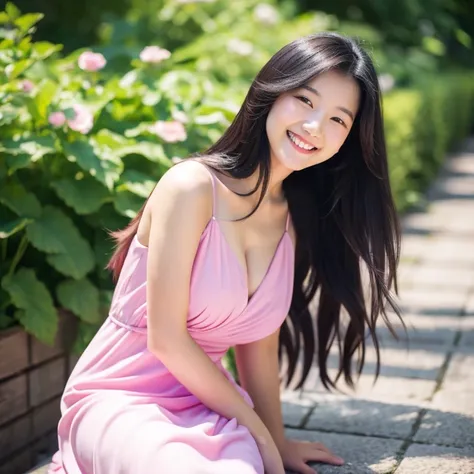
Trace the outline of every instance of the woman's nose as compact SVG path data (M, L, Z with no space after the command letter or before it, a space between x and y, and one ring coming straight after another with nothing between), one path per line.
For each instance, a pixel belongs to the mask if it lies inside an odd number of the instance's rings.
M321 120L317 120L313 119L315 120L308 121L303 124L303 130L310 134L312 136L320 136L322 131L321 128Z

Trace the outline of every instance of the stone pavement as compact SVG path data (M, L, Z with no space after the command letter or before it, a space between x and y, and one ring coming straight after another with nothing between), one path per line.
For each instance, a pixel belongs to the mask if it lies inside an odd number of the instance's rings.
M403 340L397 343L382 325L378 331L383 341L381 376L373 387L375 360L373 348L368 349L365 369L354 395L346 387L339 387L349 394L330 394L323 389L316 372L311 374L302 392L283 393L283 411L288 436L316 440L324 443L347 462L342 466L315 465L319 474L429 474L474 474L474 138L466 141L461 151L449 156L438 179L429 190L427 210L412 213L403 219L402 260L400 266L401 301L408 330L409 343L396 319L392 320ZM46 473L45 467L36 470L35 474Z
M319 474L360 474L364 473L405 474L474 474L474 138L465 141L461 150L449 156L438 178L427 194L427 205L424 210L411 213L403 219L402 257L400 267L400 302L408 329L408 342L398 318L390 318L402 340L397 343L383 324L377 331L382 340L381 361L381 375L373 387L376 354L371 346L368 351L365 368L354 394L347 386L339 385L346 394L327 393L314 372L300 393L285 393L283 405L284 417L288 436L321 441L347 462L343 467L314 464ZM336 367L334 357L331 366Z

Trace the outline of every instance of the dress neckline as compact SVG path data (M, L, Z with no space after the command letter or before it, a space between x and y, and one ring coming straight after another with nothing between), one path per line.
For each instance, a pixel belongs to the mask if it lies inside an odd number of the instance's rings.
M214 224L227 250L231 255L236 264L239 269L240 275L246 291L246 302L244 307L244 311L251 305L265 285L278 258L285 241L289 239L291 247L294 252L294 245L287 228L283 233L276 247L275 251L265 272L262 279L252 294L249 296L248 276L245 269L227 240L216 218L212 216L206 225L200 237L200 243L206 235L207 235ZM139 242L137 234L135 234L133 240L136 246L144 250L148 251L148 247Z

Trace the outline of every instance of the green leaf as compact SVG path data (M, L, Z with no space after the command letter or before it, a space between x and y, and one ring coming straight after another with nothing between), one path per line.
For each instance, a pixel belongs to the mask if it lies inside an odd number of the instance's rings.
M94 250L96 261L96 266L100 276L109 277L110 275L106 269L106 267L111 256L113 249L113 241L111 237L101 228L97 228L95 231L93 248Z
M109 290L101 290L99 295L100 299L100 309L103 314L108 314L112 301L114 292Z
M13 21L20 17L21 15L21 11L11 2L7 2L6 7L5 5L5 10L10 20Z
M24 54L30 53L29 52L31 48L31 37L29 36L27 36L23 38L18 45L18 49Z
M126 138L119 134L113 132L107 129L102 129L95 135L90 139L95 142L96 146L102 149L115 150L122 147L127 145L134 144L134 141Z
M62 274L78 279L83 277L94 268L94 256L87 241L82 239L80 248L71 248L70 253L49 255L46 259L49 264Z
M135 127L130 129L126 129L124 133L126 137L136 137L143 134L150 134L150 128L152 124L153 123L149 123L143 122L145 123L141 123Z
M11 175L17 170L23 168L28 167L32 161L30 155L26 154L20 154L16 155L6 155L6 163L8 166L8 174Z
M0 107L0 125L7 125L11 123L17 118L18 118L18 109L11 106L13 105L10 104L6 104Z
M7 329L16 325L17 325L17 321L11 316L5 313L0 311L0 331Z
M65 179L54 181L50 183L51 187L55 190L59 197L63 199L67 205L73 208L79 215L90 214L98 210L102 204L112 198L107 189L100 183L92 178L86 177L82 179Z
M40 203L34 194L26 191L20 183L16 182L12 182L4 184L0 187L0 202L11 209L15 213L22 217L37 218L41 215L42 209Z
M20 218L13 221L7 222L0 222L0 239L7 238L23 229L27 225L33 221L27 218Z
M20 30L24 34L28 33L31 27L37 23L45 17L42 13L28 13L20 17L15 20L14 23Z
M0 14L0 24L4 24L9 22L10 21L9 17L7 13L3 11L1 11Z
M53 54L62 50L64 45L57 45L44 41L42 42L37 42L33 44L32 49L31 57L36 60L43 60L47 58Z
M22 59L10 64L5 68L5 72L10 81L16 78L26 71L33 63L34 61L30 59Z
M422 44L425 50L432 54L436 56L442 56L445 54L446 50L445 44L440 40L438 38L426 36L422 38Z
M7 167L5 161L6 160L0 160L0 179L4 179L7 175Z
M125 156L133 154L141 155L151 161L160 163L164 165L168 168L172 165L171 161L167 158L162 145L160 144L148 141L142 141L138 142L133 139L125 138L121 135L116 134L107 130L102 130L97 134L91 140L101 157L120 159ZM147 129L148 125L145 128Z
M53 102L54 99L59 86L57 83L49 79L44 79L39 85L38 89L39 91L35 98L35 103L40 114L40 116L46 119L49 105Z
M57 329L58 321L58 315L53 303L52 297L44 284L38 280L35 273L32 269L24 268L20 268L16 273L11 276L7 276L2 279L2 287L7 291L11 298L13 303L19 310L15 315L25 329L46 344L52 345L54 341Z
M221 123L227 125L229 124L229 122L225 116L222 111L218 111L205 115L196 116L194 122L199 125L208 125L217 123Z
M130 218L134 218L138 211L143 205L144 199L128 191L124 190L117 192L114 202L114 206L117 211L121 214Z
M99 309L99 290L86 278L78 280L66 280L59 284L57 288L57 297L62 306L70 310L84 321L88 323L97 323L101 321L101 317Z
M10 139L0 144L0 150L13 155L26 154L30 155L33 162L38 160L47 154L56 152L54 139L51 135L41 136L27 133L17 139Z
M110 90L104 90L101 95L93 98L88 97L87 101L87 105L90 111L95 115L96 115L111 101L115 98L115 93Z
M128 218L118 213L115 208L113 202L106 202L96 213L84 216L83 219L89 226L100 229L104 229L104 232L109 230L114 231L122 228L126 226L129 222Z
M60 209L50 206L46 206L43 211L41 218L37 219L27 227L27 236L33 246L42 251L51 254L47 258L48 263L58 270L61 273L74 278L79 279L85 276L95 265L93 252L89 244L81 235L70 218L63 213Z
M147 175L138 171L134 170L126 170L121 176L120 180L121 184L115 189L118 191L129 191L143 198L147 198L153 190L156 184L156 181L152 179Z
M122 162L116 159L100 158L96 153L92 145L85 141L76 141L72 143L63 142L63 145L65 154L70 161L76 162L83 169L92 175L96 179L103 184L110 190L112 190L114 183L118 180L123 168Z
M141 155L150 161L155 162L162 164L168 168L172 166L171 159L167 158L162 146L159 144L146 141L142 141L134 144L125 146L115 151L115 156L122 157L133 154L137 154Z
M463 30L459 28L455 28L455 35L458 42L467 48L471 48L472 44L472 39L470 35Z

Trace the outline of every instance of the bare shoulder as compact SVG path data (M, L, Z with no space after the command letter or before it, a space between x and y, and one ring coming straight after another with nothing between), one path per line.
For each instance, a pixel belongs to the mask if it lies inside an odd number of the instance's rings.
M150 205L152 209L156 206L163 206L164 202L169 204L174 203L179 206L186 203L196 209L201 207L204 209L212 206L212 180L210 175L210 171L206 169L205 165L193 160L189 160L180 163L169 169L162 177L150 197Z

